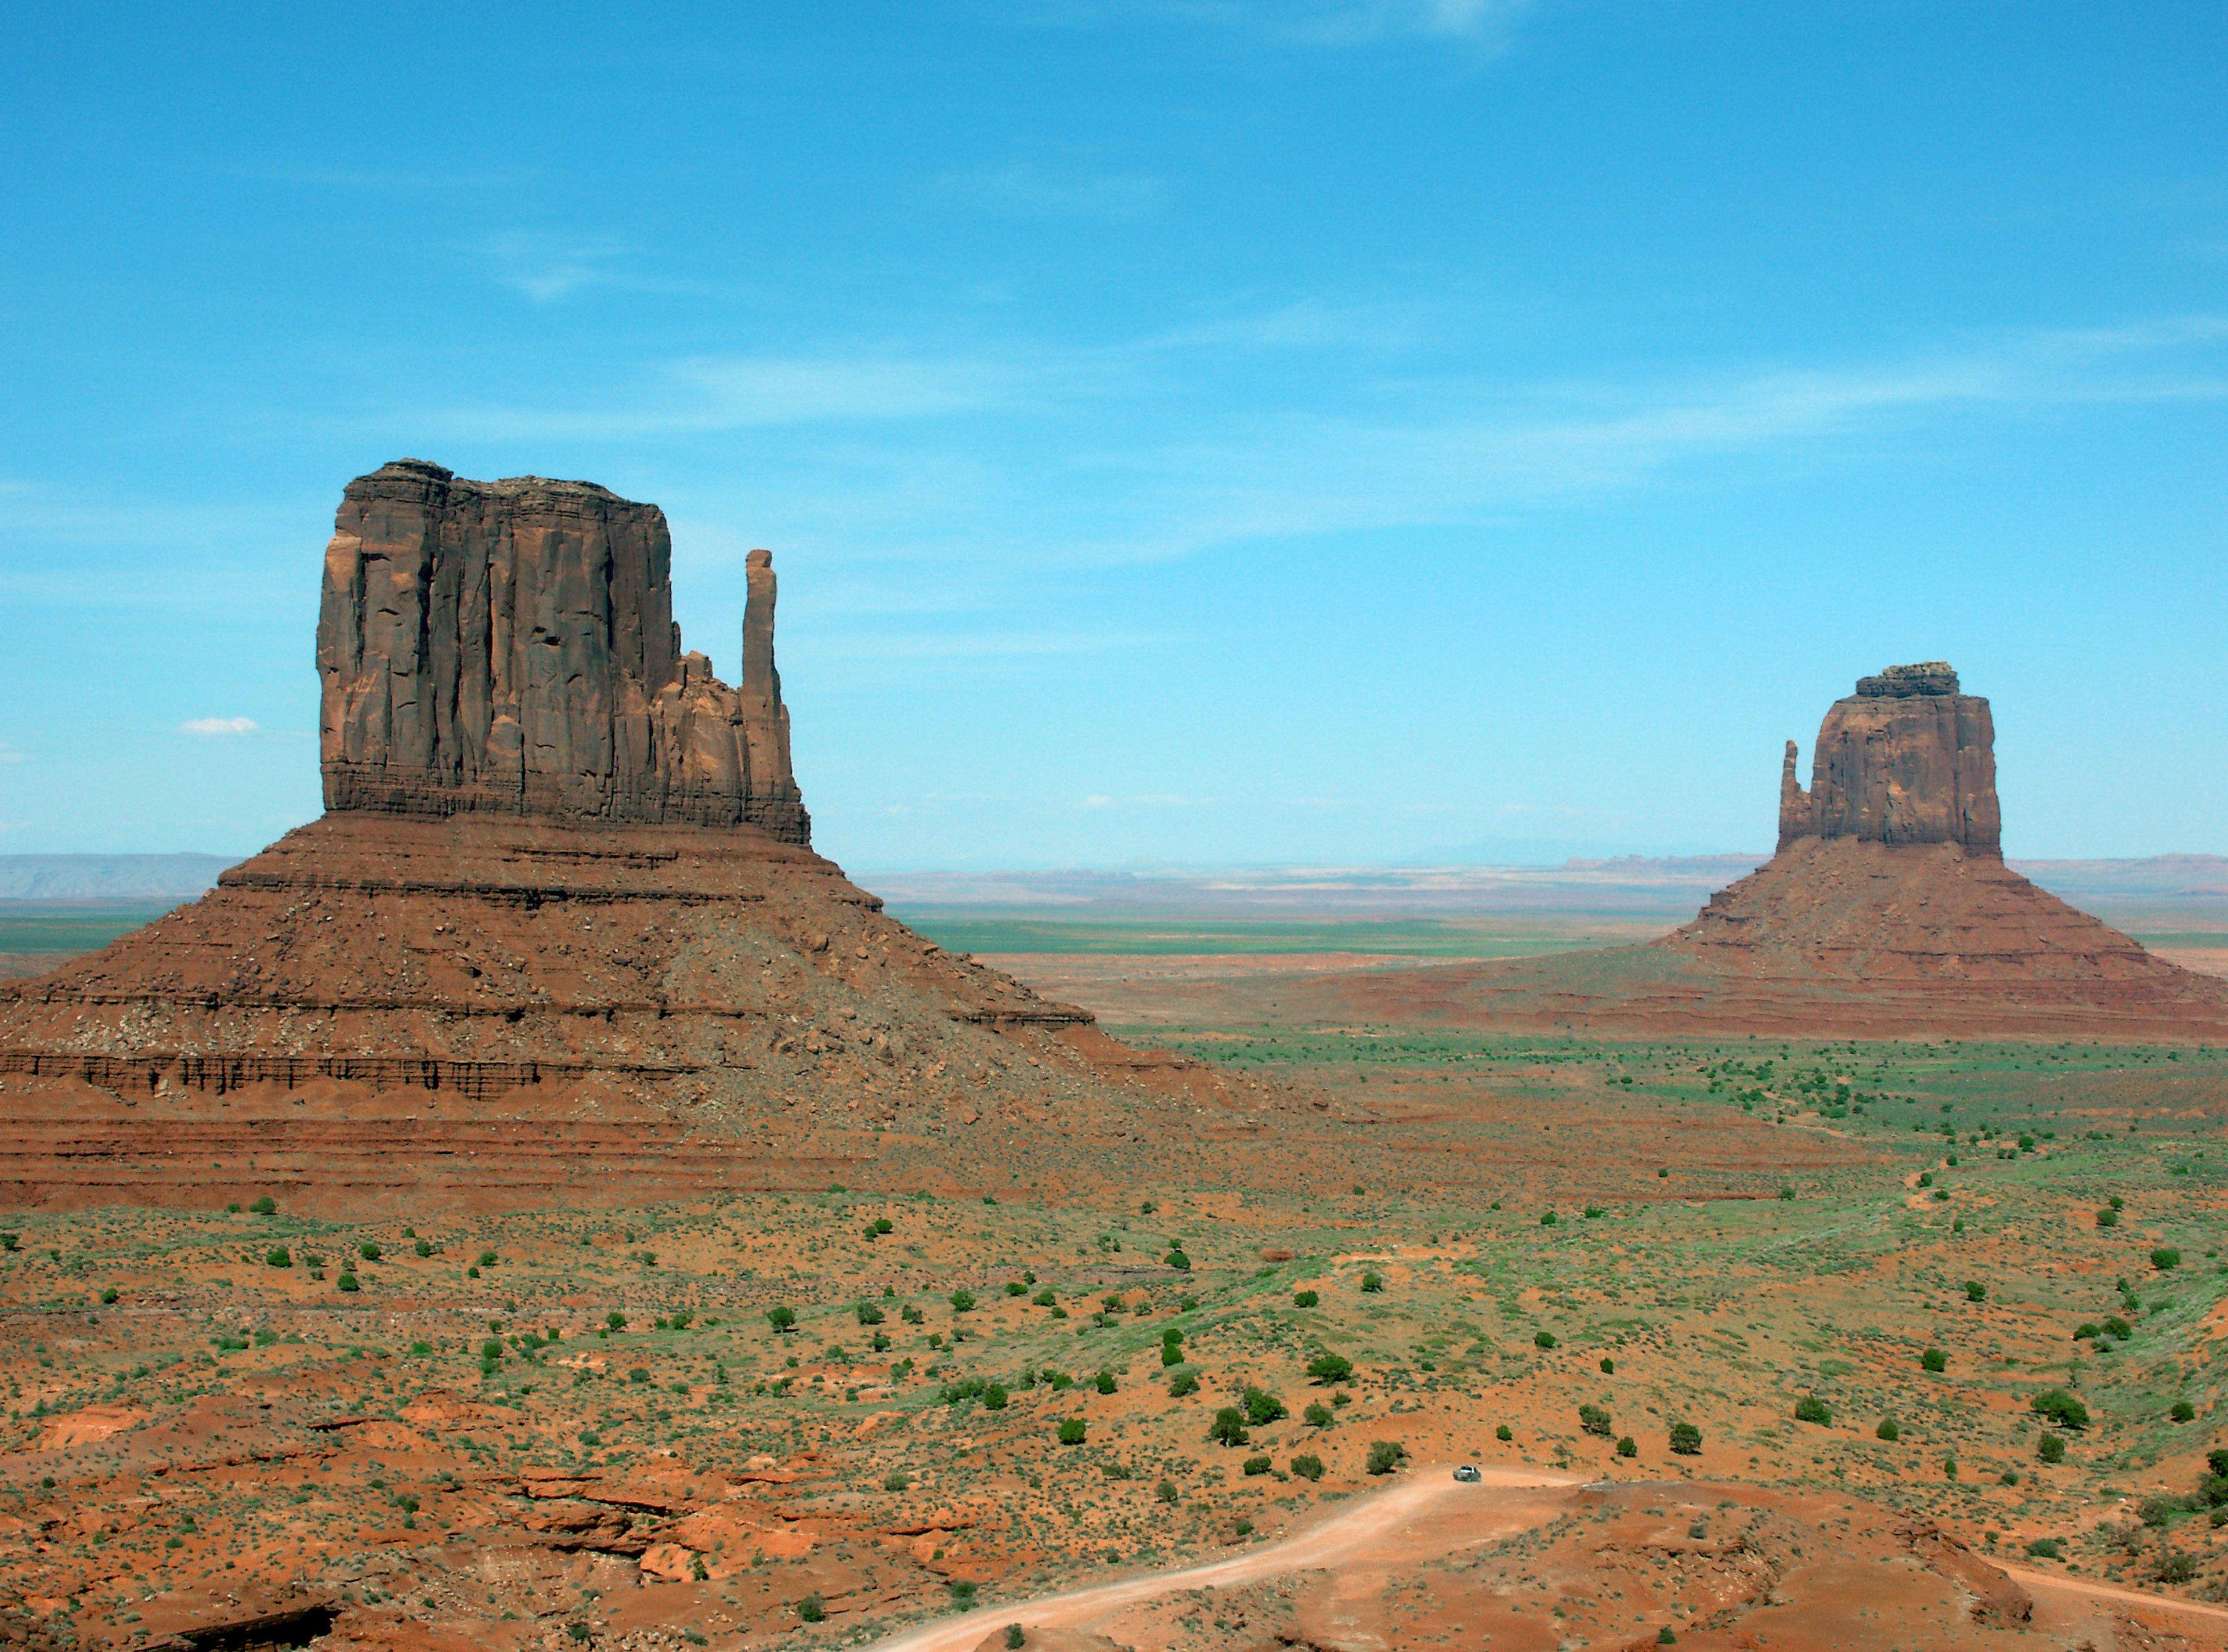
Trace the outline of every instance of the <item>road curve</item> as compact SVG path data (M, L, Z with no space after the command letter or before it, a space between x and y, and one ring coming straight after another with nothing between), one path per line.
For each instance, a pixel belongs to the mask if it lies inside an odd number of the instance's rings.
M1281 1541L1203 1565L1143 1574L1029 1600L1002 1603L913 1628L875 1643L869 1652L970 1652L992 1630L1015 1622L1040 1627L1081 1628L1109 1611L1180 1591L1245 1584L1295 1571L1318 1567L1344 1558L1440 1500L1458 1495L1476 1499L1489 1488L1532 1489L1585 1484L1578 1477L1531 1471L1486 1470L1482 1485L1464 1486L1452 1481L1450 1463L1421 1467L1400 1482Z
M2168 1596L2097 1584L2014 1565L1994 1562L2009 1578L2024 1587L2159 1610L2220 1621L2228 1621L2228 1609Z

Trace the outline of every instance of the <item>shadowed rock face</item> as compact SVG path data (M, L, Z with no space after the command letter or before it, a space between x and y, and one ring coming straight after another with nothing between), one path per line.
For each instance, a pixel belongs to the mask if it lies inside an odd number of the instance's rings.
M1778 848L1783 851L1802 838L1847 839L1890 844L1955 842L1982 854L2001 855L2001 814L1995 788L1991 712L1986 699L1961 694L1956 673L1944 662L1893 667L1859 681L1854 694L1834 703L1823 721L1815 751L1811 789L1806 793L1797 781L1796 742L1788 742L1783 770Z
M683 652L672 614L669 537L663 512L590 484L528 477L482 483L419 461L400 460L347 485L326 556L317 647L322 686L321 756L328 810L433 816L482 811L615 824L752 825L791 843L809 842L810 824L791 769L788 719L773 667L774 578L768 552L751 554L744 688L720 683L705 655Z

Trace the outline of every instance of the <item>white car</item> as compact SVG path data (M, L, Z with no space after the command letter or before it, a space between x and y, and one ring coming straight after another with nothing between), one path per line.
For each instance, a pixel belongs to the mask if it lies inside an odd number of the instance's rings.
M1458 1482L1471 1483L1479 1482L1482 1478L1481 1471L1476 1465L1463 1464L1454 1469L1452 1478Z

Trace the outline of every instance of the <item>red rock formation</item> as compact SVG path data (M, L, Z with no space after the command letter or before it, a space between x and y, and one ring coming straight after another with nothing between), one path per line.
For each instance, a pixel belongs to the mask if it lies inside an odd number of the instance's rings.
M1987 701L1962 694L1950 666L1938 663L1888 669L1830 708L1820 733L1810 791L1796 781L1796 746L1787 744L1781 781L1779 851L1767 865L1716 893L1690 924L1651 945L1528 960L1317 978L1279 988L1284 1013L1363 1019L1427 1016L1457 1025L1669 1035L2100 1037L2211 1041L2228 1036L2228 983L2180 970L2009 869L2001 855L1990 711Z
M808 842L810 823L790 766L787 719L772 663L774 586L769 553L752 553L743 689L719 682L704 655L684 653L672 616L669 539L663 512L592 484L526 477L478 483L421 461L400 460L348 484L327 551L317 650L322 683L321 753L327 809L424 815L485 811L620 823L752 824L792 842Z
M663 516L585 483L463 483L436 466L404 461L349 484L327 560L319 640L327 814L227 873L211 894L43 978L0 987L0 1203L182 1201L247 1182L317 1191L324 1206L426 1199L486 1204L656 1199L694 1188L810 1185L866 1162L924 1183L1055 1186L1117 1175L1121 1147L1251 1132L1264 1095L1179 1057L1129 1051L1095 1030L1089 1016L913 935L809 847L773 657L774 578L767 552L751 554L741 688L721 685L673 627Z
M1796 781L1796 745L1789 740L1783 772L1779 849L1805 837L1844 838L1886 843L1955 842L1988 853L2000 853L2001 815L1995 790L1992 718L1987 700L1961 694L1956 673L1946 662L1894 667L1859 681L1854 695L1834 702L1822 724L1814 754L1812 790L1807 794Z

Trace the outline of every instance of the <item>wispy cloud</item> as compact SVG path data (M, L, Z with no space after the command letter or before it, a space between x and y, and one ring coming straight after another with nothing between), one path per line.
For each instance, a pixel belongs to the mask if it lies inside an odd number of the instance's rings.
M26 754L6 741L0 741L0 765L16 764L26 760Z
M233 175L281 185L373 194L429 195L455 191L514 189L533 180L536 174L523 169L432 170L307 163L298 164L278 163L237 170Z
M179 725L179 732L191 736L220 738L244 736L259 732L259 723L246 717L208 717L186 720Z
M401 410L375 421L383 427L439 438L480 441L545 439L623 439L783 426L905 420L977 412L1012 404L1034 375L1015 363L992 357L945 357L861 355L823 357L699 357L672 362L656 371L643 385L579 409L496 406Z
M496 280L537 304L549 304L589 288L629 285L628 277L616 264L628 251L623 243L604 239L567 239L525 231L506 231L485 237L477 246L477 254L492 267Z
M1001 168L944 174L930 189L932 198L952 201L999 215L1041 218L1067 217L1105 221L1132 221L1159 210L1167 195L1161 179L1136 174L1066 173L1048 170L1029 163L1015 163Z
M1534 0L1048 0L1032 12L1040 20L1077 27L1128 22L1141 16L1169 18L1239 31L1282 44L1342 46L1404 38L1437 39L1500 47L1534 6Z

